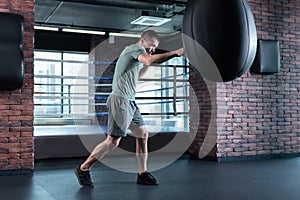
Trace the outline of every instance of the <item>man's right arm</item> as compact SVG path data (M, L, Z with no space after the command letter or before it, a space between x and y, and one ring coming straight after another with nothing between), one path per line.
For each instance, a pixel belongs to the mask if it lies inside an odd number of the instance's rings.
M185 49L181 48L174 51L166 52L166 53L150 55L151 54L142 54L138 56L138 61L144 63L146 65L150 65L154 63L162 63L174 57L178 56L182 56L184 54L184 50Z

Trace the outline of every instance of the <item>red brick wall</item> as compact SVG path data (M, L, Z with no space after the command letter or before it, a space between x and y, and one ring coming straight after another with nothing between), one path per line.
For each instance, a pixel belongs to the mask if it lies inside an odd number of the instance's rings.
M215 97L216 91L216 83L210 82L205 80L197 73L190 66L190 81L189 79L190 85L190 95L195 92L195 97L190 96L190 113L189 111L190 119L190 135L193 141L189 150L190 154L192 158L200 156L201 158L204 157L207 152L211 152L207 155L214 157L216 154L216 145L211 145L212 149L202 149L205 138L209 136L209 133L217 135L215 132L210 132L210 127L216 126L215 122L212 120L214 117L213 113L216 113L216 101ZM212 141L215 143L216 140Z
M0 3L0 12L5 12L19 14L24 17L25 31L23 44L24 46L24 69L25 75L24 84L21 89L10 91L0 91L0 170L32 170L34 166L33 151L34 153L33 144L33 61L34 39L34 31L33 27L34 23L34 0L2 0Z
M300 153L300 94L299 90L300 78L300 54L299 50L300 42L299 36L300 28L300 17L299 13L300 5L298 1L290 0L249 0L257 27L258 39L264 39L279 40L280 44L281 62L281 72L271 75L259 75L248 72L240 78L230 82L225 83L225 89L218 89L216 92L218 106L222 103L225 104L218 107L219 111L217 120L224 120L225 124L217 124L218 128L217 135L217 148L215 156L221 160L230 157L272 155L296 153ZM191 152L197 147L201 146L203 141L201 138L206 134L205 131L198 130L198 136L191 147ZM203 88L203 84L199 83L197 92L200 96ZM191 81L196 82L194 79L197 75L191 73ZM221 85L217 83L217 88Z

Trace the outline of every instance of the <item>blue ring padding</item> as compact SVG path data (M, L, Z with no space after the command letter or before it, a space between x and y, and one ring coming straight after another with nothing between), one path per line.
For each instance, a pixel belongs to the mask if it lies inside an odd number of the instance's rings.
M108 97L106 96L95 96L95 100L107 100Z
M95 113L95 116L98 117L108 116L108 113Z
M96 76L92 79L97 80L113 80L113 78L111 77L97 76Z
M116 65L116 62L105 62L93 61L92 64L101 65Z

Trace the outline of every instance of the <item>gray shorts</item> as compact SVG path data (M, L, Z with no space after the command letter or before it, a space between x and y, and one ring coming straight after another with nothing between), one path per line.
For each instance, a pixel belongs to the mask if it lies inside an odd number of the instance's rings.
M126 133L129 127L133 124L139 126L144 126L145 124L141 114L135 102L115 95L110 95L107 100L108 115L108 119L107 134L116 137L124 137L127 135Z

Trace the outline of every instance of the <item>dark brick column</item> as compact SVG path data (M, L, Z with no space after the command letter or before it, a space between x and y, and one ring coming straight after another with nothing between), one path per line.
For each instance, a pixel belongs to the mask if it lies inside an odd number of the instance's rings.
M21 89L10 91L0 91L0 174L13 173L31 173L34 166L33 126L33 62L34 40L34 0L5 0L0 2L0 12L14 13L22 15L24 18L24 25L25 29L23 45L24 45L24 69L25 75L24 84Z

